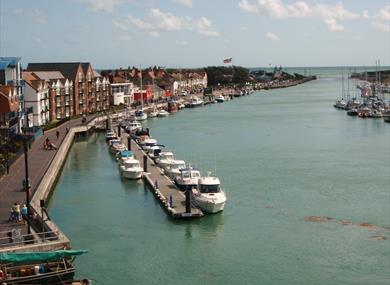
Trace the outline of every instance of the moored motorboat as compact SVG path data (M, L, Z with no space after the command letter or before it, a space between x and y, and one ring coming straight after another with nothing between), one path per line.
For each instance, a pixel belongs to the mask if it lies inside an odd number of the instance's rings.
M225 101L225 97L221 94L220 94L215 97L215 101L219 103L223 103Z
M142 110L138 110L136 111L135 111L134 115L136 120L140 121L145 120L148 118L147 113Z
M163 109L161 111L160 109L157 113L157 117L165 117L169 116L170 113L167 111Z
M199 107L203 105L204 103L204 101L200 99L200 98L196 96L192 96L192 97L189 103L191 105L189 106L193 108L195 107Z
M185 168L186 168L185 161L183 160L172 160L164 169L164 173L169 177L172 179L175 179L176 177L176 176L180 175L180 171Z
M124 150L119 152L116 154L116 160L119 162L117 163L122 163L125 159L133 157L133 155L132 151L128 150Z
M137 120L133 120L127 123L125 128L127 132L134 132L138 130L141 130L142 128L142 126Z
M174 159L174 154L172 152L168 151L164 151L163 153L162 151L156 159L156 163L159 167L164 168L168 166Z
M192 195L194 202L202 211L210 213L215 213L219 212L223 210L227 199L226 195L220 186L220 181L217 177L213 177L207 176L209 177L203 177L199 179L197 188L192 190Z
M150 138L146 139L145 139L141 145L141 147L144 151L148 152L148 151L152 146L156 146L157 144L157 140Z
M176 176L174 180L177 186L180 190L185 190L189 188L196 188L198 184L198 182L201 177L199 170L195 169L190 166L190 167L182 169L180 175Z
M107 129L106 134L105 136L107 141L109 140L116 139L117 137L117 136L113 130L108 130Z
M119 164L120 171L123 177L129 179L138 179L142 177L143 169L140 164L140 162L136 159L132 157L128 157L128 158L123 159L122 163Z
M343 109L343 110L347 109L347 102L343 99L339 100L336 100L336 103L334 105L335 108L339 109Z
M123 151L127 149L126 147L120 140L114 139L109 141L109 149L110 153L115 154L116 154L121 151Z

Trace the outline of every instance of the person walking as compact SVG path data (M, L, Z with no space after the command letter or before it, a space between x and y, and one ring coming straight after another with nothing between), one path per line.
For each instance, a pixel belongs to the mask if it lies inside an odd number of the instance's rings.
M24 221L27 221L27 217L28 213L27 206L26 207L25 203L21 209L21 214Z
M14 220L18 222L22 221L21 220L21 215L20 206L16 201L12 207L13 214L14 216Z
M56 131L56 133L57 141L59 139L59 135L60 135L59 131Z

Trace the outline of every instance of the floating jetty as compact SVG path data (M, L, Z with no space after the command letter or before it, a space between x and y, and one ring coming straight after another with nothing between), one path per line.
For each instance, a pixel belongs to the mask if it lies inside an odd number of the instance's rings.
M143 178L150 187L151 190L161 205L172 218L179 219L184 219L199 218L204 216L203 212L198 208L193 206L191 202L191 194L188 192L184 193L179 190L176 186L162 171L154 162L140 147L130 136L121 129L118 129L118 135L124 144L128 145L128 149L132 151L135 158L139 160L144 170Z

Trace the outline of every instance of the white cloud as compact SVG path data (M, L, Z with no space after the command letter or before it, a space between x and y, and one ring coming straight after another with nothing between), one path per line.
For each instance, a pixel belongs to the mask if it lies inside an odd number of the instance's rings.
M277 41L280 40L278 36L276 34L269 32L268 31L265 35L267 38L273 41Z
M259 14L259 9L257 5L255 4L251 4L246 0L240 0L240 2L238 4L239 8L244 11L251 13Z
M344 27L342 25L338 24L336 20L333 18L327 18L329 19L324 19L324 22L327 26L329 30L333 32L334 31L340 31L344 30Z
M193 3L193 1L191 0L171 0L172 2L180 4L188 7L192 7Z
M390 5L389 5L385 7L380 10L376 16L377 19L386 21L390 21Z
M362 13L362 18L365 19L369 19L370 17L369 18L369 14L368 10L364 10Z
M157 25L160 29L170 31L177 30L181 30L184 26L186 22L186 18L176 16L171 13L165 13L156 8L152 8L150 11L150 15L157 21L158 21L158 25Z
M379 10L379 11L374 17L374 21L372 22L372 26L377 29L381 31L389 33L390 31L390 5L388 5L383 8Z
M186 41L181 41L177 40L176 43L178 45L187 46L189 43Z
M127 20L127 22L135 26L137 29L142 30L153 30L155 29L153 25L138 18L136 18L130 15L128 15Z
M151 8L149 12L149 16L148 20L145 20L133 17L132 15L128 15L126 19L120 20L113 20L113 24L117 29L125 31L129 30L131 26L137 28L135 29L146 31L149 35L154 36L159 36L159 31L183 31L181 30L196 31L207 36L219 36L219 33L214 29L210 20L205 17L201 17L199 20L194 20L190 17L186 16L177 16L173 14L168 12L164 12L156 8Z
M116 6L124 2L124 0L80 0L78 1L84 4L91 10L97 12L112 12L115 6Z
M198 31L201 34L208 36L219 36L219 33L213 29L211 21L205 17L202 17L197 21L188 16L177 16L171 13L167 12L163 12L156 8L152 8L149 13L155 23L155 25L158 29L166 31L194 30Z
M213 30L212 29L212 25L210 20L205 17L200 18L197 23L198 32L204 35L209 36L219 36L219 34L217 31Z
M353 20L361 18L369 18L367 9L360 13L356 13L346 9L341 2L335 5L330 5L318 3L314 5L310 5L304 1L299 0L286 5L282 0L258 0L257 4L251 4L246 0L240 0L238 5L241 10L252 13L261 13L262 10L267 13L270 17L279 19L298 18L316 18L323 21L330 31L340 31L345 28L337 22L340 21ZM388 17L387 10L381 10L381 17Z
M268 12L268 14L272 17L283 19L288 18L293 18L306 17L311 13L311 9L307 3L303 1L298 1L292 4L286 5L280 0L260 0L258 1L260 8Z

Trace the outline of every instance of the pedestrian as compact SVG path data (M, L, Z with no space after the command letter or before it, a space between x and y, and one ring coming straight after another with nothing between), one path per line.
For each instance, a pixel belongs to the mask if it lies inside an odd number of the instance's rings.
M12 207L13 214L14 216L14 220L18 221L19 223L21 220L21 215L20 206L16 201Z
M42 129L42 134L43 136L45 131L43 127Z
M56 131L56 133L57 141L59 139L59 135L60 135L59 131Z
M23 207L21 209L21 213L23 220L27 221L25 220L27 220L28 210L25 204L23 204Z
M68 134L69 130L69 129L70 128L66 127L66 134Z

